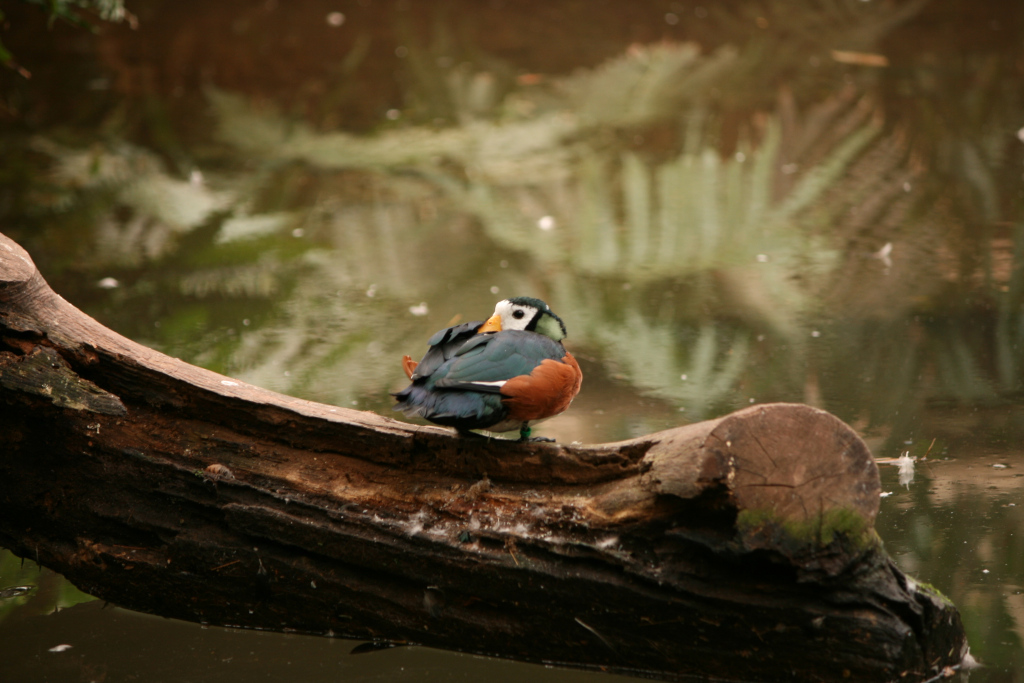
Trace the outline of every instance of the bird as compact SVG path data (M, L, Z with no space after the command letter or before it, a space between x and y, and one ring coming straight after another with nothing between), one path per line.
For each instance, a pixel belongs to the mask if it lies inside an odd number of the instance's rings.
M411 384L393 395L397 401L394 410L438 424L455 428L459 434L472 434L471 429L504 432L519 429L520 441L554 441L543 437L531 437L531 424L566 411L581 388L582 373L576 360L561 344L567 334L565 324L544 301L531 297L514 297L497 302L493 314L485 321L467 322L438 331L428 341L428 350L418 363L406 354L402 359L402 366Z

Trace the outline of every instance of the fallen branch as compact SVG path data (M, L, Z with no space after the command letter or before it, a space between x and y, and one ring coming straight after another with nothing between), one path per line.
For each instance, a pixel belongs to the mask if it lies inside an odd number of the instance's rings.
M0 543L63 574L85 591L133 609L199 622L415 643L519 659L649 673L670 679L692 674L742 680L923 679L961 661L967 644L954 606L903 576L882 550L873 528L880 492L877 468L861 439L836 417L804 405L764 404L716 419L617 443L577 446L460 439L449 431L287 397L186 364L123 338L71 306L49 288L24 250L0 234Z

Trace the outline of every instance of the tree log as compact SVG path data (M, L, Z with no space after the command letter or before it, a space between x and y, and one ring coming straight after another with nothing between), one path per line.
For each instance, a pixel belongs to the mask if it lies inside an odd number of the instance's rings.
M596 445L557 445L456 437L452 432L284 396L170 358L110 331L53 293L22 248L0 233L0 544L57 571L91 594L133 609L198 622L414 643L518 659L635 672L671 679L700 675L735 680L918 680L961 661L967 647L958 612L948 601L904 576L886 555L874 531L880 491L877 467L860 437L836 417L805 405L770 404L627 441Z

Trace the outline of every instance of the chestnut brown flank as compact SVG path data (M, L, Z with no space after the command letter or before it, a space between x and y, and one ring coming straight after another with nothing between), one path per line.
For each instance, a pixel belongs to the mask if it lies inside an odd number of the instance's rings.
M509 419L527 421L543 419L560 413L567 409L579 391L582 383L582 374L578 364L568 351L561 361L546 359L529 374L513 378L507 381L501 391L503 402L509 411Z

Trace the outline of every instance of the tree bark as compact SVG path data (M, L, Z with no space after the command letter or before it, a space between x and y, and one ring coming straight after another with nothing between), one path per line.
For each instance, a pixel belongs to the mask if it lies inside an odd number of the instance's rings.
M737 680L921 679L960 661L967 648L958 612L946 599L906 578L885 554L874 531L880 488L877 468L864 443L848 426L824 411L795 404L758 405L720 418L613 444L555 445L455 437L452 432L284 396L186 364L123 338L71 306L50 289L22 248L0 234L0 543L63 574L91 594L130 608L192 621L414 643L525 660L646 673L670 680L695 674Z

